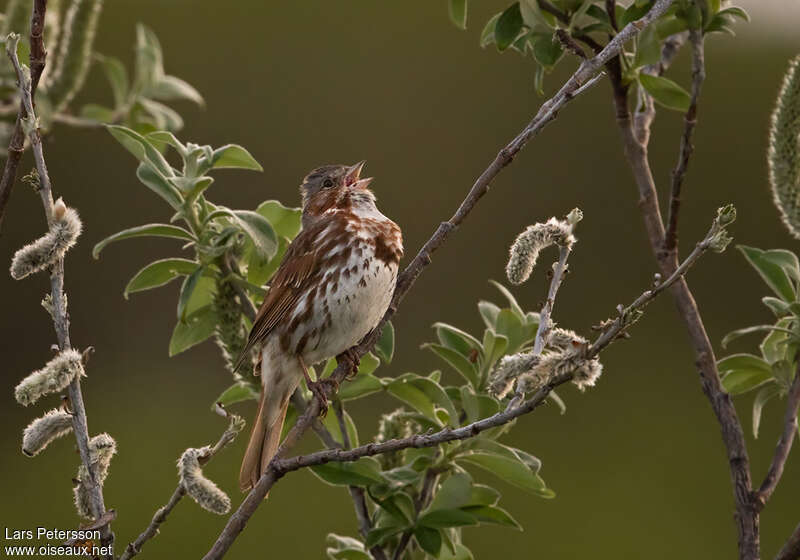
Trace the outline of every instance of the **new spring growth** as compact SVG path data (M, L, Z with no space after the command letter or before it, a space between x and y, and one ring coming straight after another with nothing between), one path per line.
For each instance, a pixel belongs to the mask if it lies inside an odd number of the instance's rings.
M719 253L723 252L733 239L728 233L726 228L736 220L736 210L733 205L729 204L718 209L716 217L712 225L712 229L708 243L709 249Z
M27 406L35 402L44 395L60 391L66 388L72 380L79 376L85 376L81 353L73 349L69 349L61 352L48 362L42 369L35 371L22 380L15 388L15 398L22 406Z
M215 514L224 515L230 510L231 503L230 499L215 483L204 476L200 464L200 459L209 455L212 450L208 445L202 448L189 448L182 455L177 462L180 483L190 497L204 509Z
M32 274L49 268L57 262L74 245L82 230L82 224L77 212L73 209L66 206L60 197L53 206L53 221L47 234L17 251L12 260L10 271L12 278L19 280Z
M405 409L401 407L388 414L384 414L380 417L378 431L375 441L379 443L385 442L394 439L400 439L408 437L419 430L419 426L412 418L410 413ZM385 471L393 468L398 467L404 463L405 454L405 450L378 455L377 458Z
M795 238L800 238L800 154L800 55L791 60L788 70L784 77L771 120L768 155L769 180L775 204L779 210L783 222Z
M72 415L63 410L54 409L49 411L43 416L35 420L28 425L23 432L22 453L29 457L33 457L43 450L53 441L71 432L73 428L72 421Z
M492 374L489 390L498 398L503 398L509 393L513 386L514 382L524 374L529 373L540 362L541 357L530 352L504 356Z
M93 465L96 483L102 487L108 474L111 460L117 449L115 440L108 433L102 433L91 438L88 443L90 463ZM85 465L81 464L78 469L76 478L77 484L74 488L74 502L79 515L88 519L94 519L91 510L91 503L88 484L90 477L89 473Z
M510 257L506 267L507 277L511 283L518 285L528 280L536 263L540 252L551 245L566 246L571 246L576 240L573 234L574 225L582 219L583 215L580 209L574 208L562 221L553 217L544 223L539 223L529 226L517 237L510 249Z

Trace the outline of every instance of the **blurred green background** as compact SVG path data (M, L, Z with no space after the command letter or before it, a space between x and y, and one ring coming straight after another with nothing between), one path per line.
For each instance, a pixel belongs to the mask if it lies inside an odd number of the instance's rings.
M249 148L266 172L220 171L209 198L232 207L252 208L267 197L298 205L297 184L308 170L323 163L365 160L383 211L403 226L409 260L440 221L449 216L497 150L523 127L542 101L533 91L532 61L478 47L479 29L503 2L472 3L467 33L449 24L445 2L318 1L297 3L121 0L105 4L96 50L132 61L135 21L154 28L164 47L167 71L188 80L204 94L208 107L179 106L187 124L180 138L215 145L234 141ZM700 389L688 343L669 296L654 303L629 340L613 345L603 356L606 370L597 387L585 394L566 389L567 414L548 406L519 421L509 440L543 459L542 475L558 496L550 502L508 488L501 502L523 525L525 532L491 527L464 530L476 558L732 558L737 550L730 483L720 432ZM120 552L176 487L175 460L185 448L217 440L225 422L209 412L209 403L231 382L211 341L169 360L166 348L174 322L177 285L123 299L121 292L129 277L148 261L180 252L175 242L133 240L108 248L98 262L91 259L92 244L121 228L168 219L167 207L135 180L133 159L104 132L57 127L44 148L56 192L81 211L86 231L65 267L74 345L96 347L84 386L91 432L109 431L120 445L105 487L106 504L119 512L114 528ZM555 320L583 333L647 287L655 270L637 208L635 188L621 152L606 82L574 102L502 173L487 196L417 282L395 319L398 347L395 362L378 373L427 372L440 364L418 345L432 337L429 325L440 319L474 332L483 328L475 306L479 299L500 299L486 279L502 279L507 246L525 225L580 206L585 212L569 275L556 305ZM740 213L733 231L737 242L768 248L798 248L779 224L767 190L764 152L768 115L788 58L798 52L797 39L780 9L794 3L750 1L751 25L737 24L738 38L716 35L707 41L708 73L682 217L681 243L684 253L704 234L718 205L733 201ZM49 285L42 275L17 284L0 274L3 391L0 395L0 478L4 484L0 525L15 528L76 526L70 481L79 460L68 438L33 460L20 454L20 432L45 406L24 409L13 401L12 386L51 355L52 324L38 303ZM301 471L282 480L232 549L230 558L277 557L322 558L327 532L355 534L356 524L348 494ZM688 275L715 346L728 330L772 319L759 300L767 290L736 251L706 256ZM142 558L197 558L207 550L225 522L184 499ZM800 461L793 455L779 488L762 517L764 558L772 557L799 519ZM40 202L26 185L17 185L0 242L0 263L44 228ZM767 408L758 441L749 433L751 395L737 400L756 476L760 481L771 457L783 412L782 405ZM655 125L650 157L663 195L677 153L681 115L662 111ZM205 470L239 504L236 475L246 438L242 437ZM386 396L358 401L351 409L365 441L374 436L378 415L396 405ZM547 256L530 283L514 291L526 309L536 308L545 295ZM95 67L82 101L98 101L111 97L100 71ZM545 79L548 94L566 78L572 62ZM686 52L670 75L688 85ZM319 445L309 434L301 447L308 452ZM736 347L748 351L758 342L751 338ZM237 408L249 418L255 408L250 404ZM33 166L27 155L20 173Z

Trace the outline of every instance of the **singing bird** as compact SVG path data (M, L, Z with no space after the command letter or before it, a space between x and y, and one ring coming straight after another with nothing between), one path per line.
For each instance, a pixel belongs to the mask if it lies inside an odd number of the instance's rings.
M306 367L344 353L375 328L388 308L394 292L400 260L403 254L401 229L377 209L375 194L368 188L372 178L360 178L364 161L351 166L331 165L316 168L305 177L300 188L302 199L302 230L289 246L279 267L273 277L267 294L257 314L245 348L237 363L237 367L258 349L262 387L258 410L240 472L239 485L244 492L254 486L276 452L290 398L303 376L315 394L324 395L310 378Z

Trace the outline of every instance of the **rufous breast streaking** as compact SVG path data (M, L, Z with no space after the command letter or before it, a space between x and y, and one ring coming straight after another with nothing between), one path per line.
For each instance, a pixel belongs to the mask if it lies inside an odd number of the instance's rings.
M343 353L355 345L377 325L390 304L396 284L399 262L403 255L401 229L377 209L375 196L368 187L372 179L360 177L364 162L352 166L330 165L317 168L305 177L300 188L303 203L302 230L289 246L279 267L272 279L269 290L253 324L246 347L237 365L252 357L252 350L258 350L262 387L260 403L240 473L240 486L244 491L255 485L277 449L290 397L304 376L312 391L324 398L324 394L309 378L306 367Z

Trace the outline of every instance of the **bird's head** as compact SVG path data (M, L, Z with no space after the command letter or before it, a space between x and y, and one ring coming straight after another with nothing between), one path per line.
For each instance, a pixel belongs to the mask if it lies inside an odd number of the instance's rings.
M332 208L349 206L363 198L374 201L374 197L368 187L373 178L361 178L360 174L366 162L362 161L353 165L328 165L317 168L310 172L304 179L300 187L303 203L303 215L319 215Z

